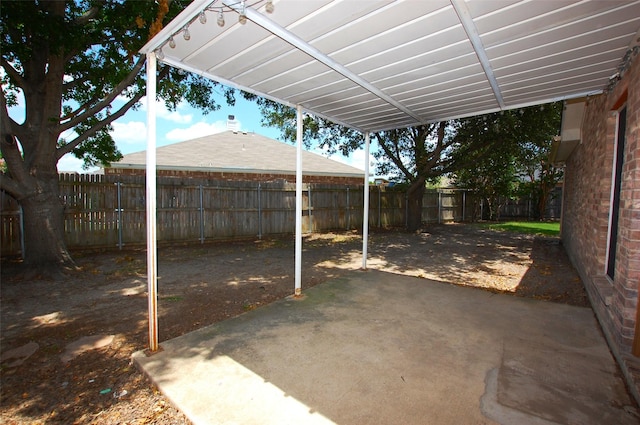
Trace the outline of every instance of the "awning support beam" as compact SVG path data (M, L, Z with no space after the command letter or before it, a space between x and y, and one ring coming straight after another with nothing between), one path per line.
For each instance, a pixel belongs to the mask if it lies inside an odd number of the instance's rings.
M362 269L367 270L368 241L369 213L369 162L370 140L369 132L365 132L365 168L364 185L363 220L363 231L362 229L363 237L362 260Z
M158 351L158 327L157 304L157 250L156 207L156 74L157 64L155 52L149 52L147 56L146 64L147 134L146 167L146 214L147 236L147 269L148 291L149 329L149 348L150 352Z
M303 125L303 120L302 107L297 105L297 124L296 167L296 201L295 208L296 212L295 229L295 285L294 296L298 297L301 296L301 280L302 258L302 147Z

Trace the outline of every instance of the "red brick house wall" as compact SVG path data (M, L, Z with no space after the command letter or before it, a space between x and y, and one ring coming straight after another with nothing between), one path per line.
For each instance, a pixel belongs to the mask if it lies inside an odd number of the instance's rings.
M295 182L296 176L287 174L257 173L214 172L187 170L169 170L157 169L157 177L171 177L207 179L221 181L248 181L265 182L282 181ZM362 185L364 177L353 177L322 175L303 175L303 183L328 184L353 185ZM143 175L146 173L144 169L107 167L103 169L106 174Z
M566 250L580 274L588 292L592 305L612 349L629 380L639 379L640 327L638 323L638 291L640 282L640 55L634 58L616 86L607 93L590 97L587 101L582 128L582 140L566 162L562 228L562 239ZM618 237L614 278L610 279L606 273L608 236L611 210L618 112L623 106L627 106L626 135L621 187ZM638 383L632 389L638 399Z

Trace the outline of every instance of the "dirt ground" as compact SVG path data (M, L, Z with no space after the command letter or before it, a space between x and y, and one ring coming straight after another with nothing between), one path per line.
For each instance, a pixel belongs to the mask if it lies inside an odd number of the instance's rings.
M2 262L0 339L1 369L0 422L4 424L62 423L103 424L189 424L188 420L166 400L132 364L130 355L148 345L145 250L134 249L98 253L74 252L80 270L55 281L44 277L26 280L20 264L9 261ZM368 268L370 268L554 302L588 306L588 301L580 278L572 267L558 239L486 230L475 225L432 225L421 233L387 231L370 233ZM159 320L160 342L261 306L291 294L294 286L294 238L170 247L160 247L158 255ZM305 236L303 258L303 290L361 267L361 237L355 232Z

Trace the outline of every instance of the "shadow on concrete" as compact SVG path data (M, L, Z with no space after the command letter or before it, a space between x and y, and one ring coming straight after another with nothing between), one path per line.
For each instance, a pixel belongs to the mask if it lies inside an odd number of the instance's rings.
M637 415L590 309L512 297L390 273L371 271L353 273L307 290L302 300L285 299L161 344L163 350L148 357L140 351L133 359L169 398L196 424L227 423L297 424L302 423L374 424L533 423L629 424L637 422Z

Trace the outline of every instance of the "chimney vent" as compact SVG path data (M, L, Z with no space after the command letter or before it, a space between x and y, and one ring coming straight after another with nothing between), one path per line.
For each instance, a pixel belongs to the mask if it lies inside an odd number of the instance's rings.
M239 129L239 125L240 123L236 120L234 115L228 115L227 126L227 130L234 131L232 132L237 133Z

